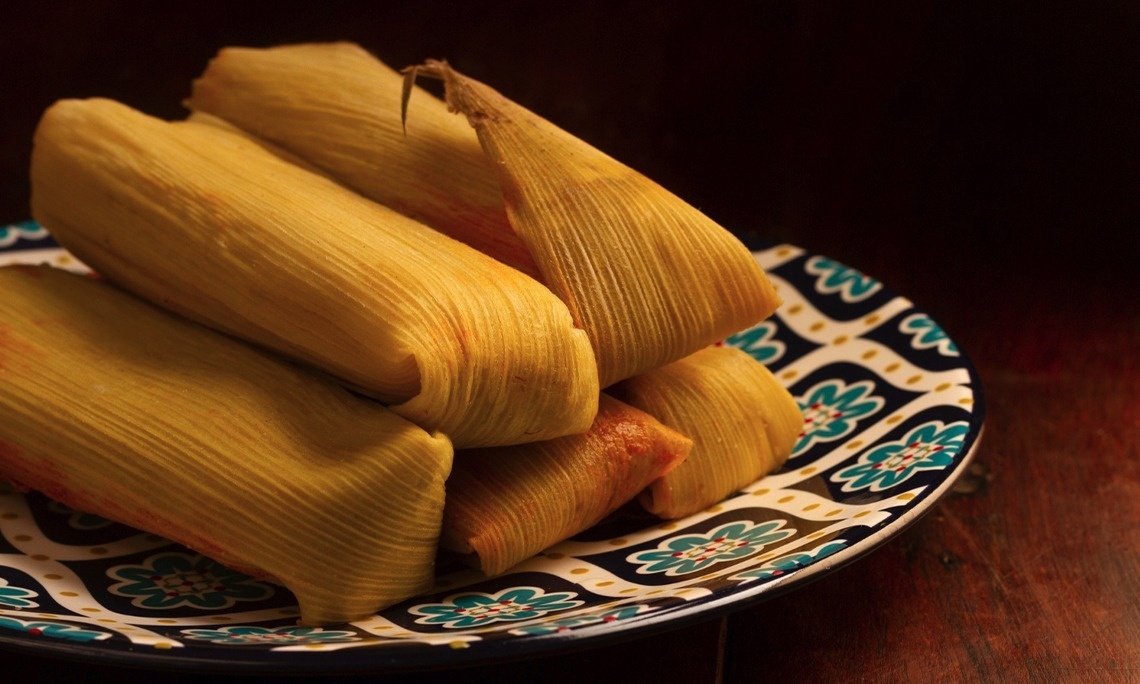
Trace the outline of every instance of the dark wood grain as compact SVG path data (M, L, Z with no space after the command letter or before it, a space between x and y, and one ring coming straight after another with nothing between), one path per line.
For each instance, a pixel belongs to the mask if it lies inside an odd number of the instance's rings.
M733 230L794 242L862 269L915 300L948 330L977 366L985 389L988 428L971 474L935 511L870 556L792 593L723 617L596 649L462 671L408 675L395 681L1140 681L1140 277L1136 276L1140 133L1133 104L1140 67L1140 13L1129 3L1107 0L1084 3L990 1L886 3L765 2L734 5L648 2L502 3L479 9L426 1L403 7L329 0L321 3L151 3L127 0L74 0L55 3L6 3L0 11L0 220L27 217L27 158L32 130L42 109L60 97L105 95L162 116L179 116L189 83L219 46L346 38L356 40L396 65L441 56L672 188ZM123 670L4 653L2 666L19 677L119 678Z
M883 550L818 585L729 618L730 633L760 633L768 624L781 623L791 650L773 643L766 648L730 651L731 674L768 670L774 677L820 681L991 681L1000 675L1012 681L1133 681L1140 677L1140 612L1135 597L1140 584L1140 403L1135 394L1140 384L1140 317L1115 288L1080 289L1095 300L1042 302L1037 294L1015 290L987 296L996 306L962 306L962 315L983 315L967 328L984 382L988 405L988 429L973 472L937 510Z

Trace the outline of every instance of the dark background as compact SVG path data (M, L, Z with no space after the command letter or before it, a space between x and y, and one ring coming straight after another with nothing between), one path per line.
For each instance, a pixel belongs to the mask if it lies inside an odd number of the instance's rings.
M855 566L774 602L670 635L482 675L601 679L669 669L691 681L759 675L808 680L980 680L1009 669L1038 681L1124 679L1140 673L1138 494L1140 279L1136 277L1140 140L1136 104L1140 70L1140 4L1121 0L1079 2L994 0L868 2L766 1L743 3L616 2L374 3L322 0L267 3L71 0L60 2L5 2L0 13L0 222L28 218L27 164L33 127L42 110L59 97L107 96L162 117L181 117L191 81L221 46L350 39L397 67L437 56L661 182L738 234L795 243L860 268L914 299L953 335L978 366L986 392L989 429L978 459L978 480L900 538ZM24 673L47 665L29 658Z
M1137 255L1118 232L1136 226L1138 128L1135 107L1140 66L1140 6L1123 0L1074 3L997 0L831 3L816 0L738 3L695 2L455 3L438 2L167 2L68 0L60 2L7 2L0 11L0 94L5 112L0 137L0 217L15 221L28 215L26 169L33 127L41 111L59 97L108 96L162 117L182 117L190 83L220 46L351 39L396 67L439 56L666 185L728 227L790 241L860 266L865 251L885 252L899 261L937 261L940 281L989 276L972 272L976 252L991 252L1015 274L1079 262L1126 267ZM940 235L937 252L929 251L925 233Z

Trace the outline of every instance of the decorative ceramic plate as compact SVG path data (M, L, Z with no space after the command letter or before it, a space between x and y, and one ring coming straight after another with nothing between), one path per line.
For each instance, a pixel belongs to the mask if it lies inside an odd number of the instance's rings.
M535 655L704 619L799 586L878 547L931 508L964 469L981 437L983 409L977 374L956 345L930 317L874 279L830 259L780 244L754 254L775 281L784 303L775 318L727 339L769 366L791 391L805 412L805 426L787 466L706 511L665 524L629 506L590 531L554 547L498 578L485 579L457 565L440 564L435 590L358 622L336 627L298 628L295 601L283 587L250 579L170 541L68 508L38 495L0 492L0 645L48 654L154 667L229 669L235 672L377 671L476 664L506 656ZM28 222L0 227L0 262L46 262L81 272L85 267L57 246L43 228Z

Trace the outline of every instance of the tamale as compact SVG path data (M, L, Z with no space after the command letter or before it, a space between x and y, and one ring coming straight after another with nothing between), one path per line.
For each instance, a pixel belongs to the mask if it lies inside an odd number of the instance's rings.
M774 289L748 250L726 230L656 183L440 62L430 62L415 71L444 79L447 103L418 87L410 87L406 134L400 123L402 85L398 74L355 44L339 43L222 49L195 82L188 104L196 111L208 112L309 161L349 187L424 222L538 278L567 303L579 326L590 333L603 386L677 359L766 318L779 305ZM448 104L466 114L474 129L448 110Z
M693 448L684 463L652 483L638 499L648 511L665 519L679 518L701 510L784 465L802 428L803 417L796 401L766 366L739 349L725 346L711 346L665 366L627 380L610 389L615 396L652 415L693 440Z
M530 254L510 226L495 176L472 128L449 112L442 101L418 87L416 117L405 134L399 111L403 77L356 44L340 42L275 46L268 48L228 47L220 50L194 84L187 103L195 113L212 114L318 167L353 190L435 228L535 277L538 273Z
M423 73L444 80L446 103L463 114L475 129L497 175L510 222L534 258L543 282L568 304L577 324L589 333L594 347L603 387L683 357L768 317L780 304L773 286L748 249L732 234L663 187L486 86L453 70L446 62L431 61L408 70L409 79Z
M104 282L48 267L12 266L0 269L0 475L71 506L169 538L249 574L274 578L296 595L304 625L350 622L431 587L452 446L443 435L428 433L372 401L355 396L329 379L153 306Z
M70 251L106 278L158 304L216 328L312 364L358 390L392 405L392 410L426 428L445 432L457 445L475 447L547 439L587 430L596 411L599 379L588 339L573 323L566 306L537 281L431 229L276 156L244 137L212 124L161 121L109 100L61 100L46 111L36 132L31 166L33 215Z
M693 442L645 413L603 394L595 421L587 433L547 441L507 447L458 451L448 487L441 542L444 548L466 554L469 561L488 575L497 575L554 544L591 527L635 497L648 484L678 466L688 454Z

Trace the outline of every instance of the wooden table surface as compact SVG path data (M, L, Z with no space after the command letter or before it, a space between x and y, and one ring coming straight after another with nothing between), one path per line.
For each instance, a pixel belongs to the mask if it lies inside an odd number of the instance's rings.
M538 9L521 0L478 11L429 2L401 8L329 0L323 3L158 3L98 1L4 4L0 15L0 220L27 219L27 153L36 117L55 98L98 95L114 97L156 115L177 117L191 80L219 46L353 39L395 65L441 56L665 184L731 229L796 243L874 275L927 310L956 340L981 373L988 428L970 472L930 514L870 555L787 595L664 632L572 652L466 670L398 675L392 681L808 681L1140 681L1140 279L1137 275L1139 121L1132 106L1140 70L1140 11L1122 2L1038 3L1031 10L1011 1L861 3L763 2L759 7L589 1ZM18 680L119 680L126 670L5 652L0 667ZM198 675L152 674L156 681L200 681Z

